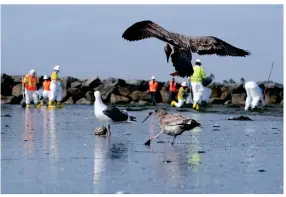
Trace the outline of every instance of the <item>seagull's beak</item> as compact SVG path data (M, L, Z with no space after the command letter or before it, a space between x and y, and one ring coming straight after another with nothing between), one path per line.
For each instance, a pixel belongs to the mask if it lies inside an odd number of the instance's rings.
M154 112L150 112L149 114L141 123L145 122L153 113Z

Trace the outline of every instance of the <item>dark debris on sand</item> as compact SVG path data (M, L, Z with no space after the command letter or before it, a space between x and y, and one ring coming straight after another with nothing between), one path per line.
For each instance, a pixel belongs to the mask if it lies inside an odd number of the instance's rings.
M253 120L246 116L239 116L241 117L236 117L228 118L228 120L234 120L247 121L253 121Z

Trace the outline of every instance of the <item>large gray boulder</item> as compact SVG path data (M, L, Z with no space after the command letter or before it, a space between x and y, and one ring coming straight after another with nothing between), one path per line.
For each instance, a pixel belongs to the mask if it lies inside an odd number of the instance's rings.
M11 76L15 85L21 83L22 83L22 78L26 76L24 75L13 75Z
M134 90L141 91L145 91L149 89L149 85L148 84L149 82L145 80L126 80L127 85L133 87L134 87L134 89L130 91L136 91Z
M133 91L135 92L133 92L129 95L132 99L134 101L138 102L139 100L148 101L146 102L151 102L151 96L149 92Z
M82 84L82 88L85 89L91 90L99 86L100 84L101 86L101 80L97 77L93 77L89 78L83 81Z
M231 96L231 103L234 105L243 105L245 104L246 94L244 93L232 93Z
M62 101L66 104L75 104L77 102L73 102L75 101L71 98L73 97L69 97L66 101Z
M16 96L17 97L22 96L22 83L15 85L12 89L12 96Z
M87 105L89 105L93 103L89 101L84 98L82 98L80 99L77 101L76 100L76 104Z
M66 76L68 77L62 77L61 79L63 83L63 85L66 89L71 88L71 83L76 82L74 81L78 81L78 79L70 76Z
M110 97L112 93L116 93L117 95L117 90L115 86L115 84L102 84L96 88L94 88L94 91L99 91L101 94L102 99L104 102L108 102L110 101Z
M84 98L89 101L89 102L94 103L95 100L94 93L93 91L87 91L85 94Z
M1 95L6 96L11 96L12 94L12 90L14 81L12 77L4 73L2 74L1 75Z
M1 104L12 104L12 102L14 98L14 96L2 96L1 94Z
M131 100L127 97L119 95L111 94L110 103L113 104L128 104L130 101Z
M169 99L169 92L167 87L165 86L163 87L162 88L160 92L162 100L162 103L168 103Z
M70 96L73 100L75 102L82 98L83 96L81 90L76 88L68 88L67 91Z
M82 85L80 81L76 81L71 83L71 88L81 88Z
M126 87L119 87L118 90L119 94L126 97L130 95L131 93L130 89Z
M122 79L118 78L110 78L102 80L102 83L108 85L117 87L122 86L120 87L125 87L126 85L126 81Z

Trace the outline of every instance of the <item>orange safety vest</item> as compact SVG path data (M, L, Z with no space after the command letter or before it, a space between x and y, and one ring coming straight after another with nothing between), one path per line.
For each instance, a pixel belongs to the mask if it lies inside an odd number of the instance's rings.
M172 79L169 84L169 91L172 92L176 92L177 91L176 86L176 82L172 83Z
M153 80L152 80L150 81L149 82L149 91L152 92L156 92L157 91L158 83L155 81L154 83Z
M25 88L28 90L32 91L36 91L37 89L38 78L35 76L33 76L29 74L27 75L26 75L23 81L24 85L25 83Z
M50 91L50 85L51 81L47 80L43 82L43 90Z

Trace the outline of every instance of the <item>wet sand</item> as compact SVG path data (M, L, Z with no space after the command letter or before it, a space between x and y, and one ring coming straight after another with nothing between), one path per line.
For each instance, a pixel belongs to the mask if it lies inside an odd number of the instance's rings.
M159 139L152 141L150 147L143 145L150 135L156 135L160 131L154 117L142 124L140 123L147 115L150 110L138 111L131 111L133 115L137 117L138 123L131 123L111 125L112 133L111 139L94 135L94 128L101 126L94 116L93 106L68 105L61 109L50 110L45 107L38 109L23 109L18 105L1 105L3 115L8 115L12 117L1 117L1 163L2 193L45 193L49 194L58 193L115 193L121 191L128 193L253 193L283 193L283 109L270 109L264 113L247 113L242 110L232 109L228 111L211 109L204 113L193 112L188 109L180 113L186 116L194 118L202 124L203 128L198 128L177 137L174 146L171 146L172 137L162 134ZM230 121L226 118L241 115L248 115L255 121ZM177 109L171 109L173 113Z

